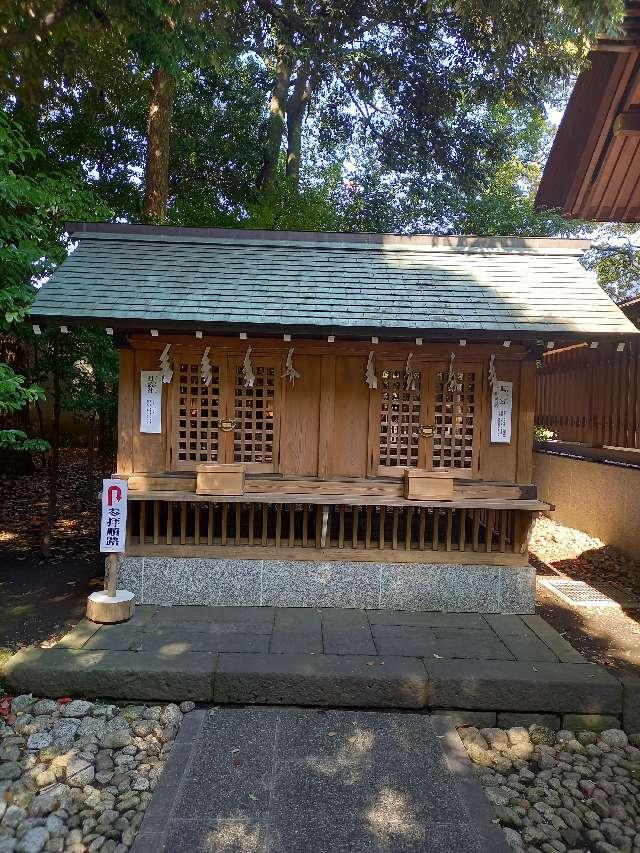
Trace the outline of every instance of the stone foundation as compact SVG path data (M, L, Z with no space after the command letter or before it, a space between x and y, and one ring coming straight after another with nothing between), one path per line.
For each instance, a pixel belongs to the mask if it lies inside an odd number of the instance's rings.
M397 563L198 559L171 557L124 557L120 564L118 586L134 592L138 603L164 605L206 605L358 608L491 613L533 613L535 600L535 570L532 566L512 567L484 565L426 564L401 564Z

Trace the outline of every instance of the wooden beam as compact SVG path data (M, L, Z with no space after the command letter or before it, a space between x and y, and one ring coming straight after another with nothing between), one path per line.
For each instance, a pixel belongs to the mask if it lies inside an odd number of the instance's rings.
M614 136L622 135L627 136L640 136L640 112L625 111L627 112L622 112L617 115L613 124L613 132Z
M500 499L496 498L456 499L449 501L433 500L429 501L407 500L400 498L350 494L330 498L330 505L353 505L355 501L359 506L400 507L433 507L447 509L467 508L498 509L517 509L531 511L549 511L554 507L547 502L536 499ZM283 492L275 494L246 494L239 496L225 496L216 500L227 503L269 504L288 503L311 505L327 504L327 495L301 494ZM190 492L158 491L156 492L130 492L127 499L131 502L150 500L185 502L209 502L212 496L208 495L198 495Z
M345 561L345 550L338 547L317 548L313 547L276 548L272 545L263 546L256 544L252 546L242 545L233 547L233 559L272 559L332 561ZM129 556L170 556L188 558L230 559L230 548L217 545L211 547L204 545L155 545L148 543L142 547L134 543L126 549ZM349 549L348 556L350 561L405 563L443 563L443 552L424 550L382 550L376 547L372 549ZM480 560L483 564L513 567L515 572L520 567L525 567L528 563L527 555L495 552L479 554L469 550L461 551L452 550L446 557L447 564L458 565L463 574L465 565L477 564ZM464 583L464 573L460 581Z

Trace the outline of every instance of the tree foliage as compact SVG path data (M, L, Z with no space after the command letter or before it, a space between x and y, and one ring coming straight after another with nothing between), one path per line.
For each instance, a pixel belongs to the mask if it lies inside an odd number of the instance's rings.
M600 226L590 251L586 253L583 262L586 268L596 272L600 284L617 303L632 297L640 295L640 242L637 235L631 227Z
M570 0L561 6L548 0L471 0L467 3L421 0L399 3L386 0L138 0L7 0L0 9L0 218L0 343L3 357L0 410L19 431L4 440L26 448L21 411L39 404L48 373L56 369L65 406L91 420L108 421L113 415L114 358L102 331L74 332L62 337L50 329L36 340L25 320L36 289L70 250L64 219L105 219L284 229L512 234L547 234L567 231L563 220L534 212L532 200L544 140L543 105L554 100L562 82L578 70L595 33L617 27L623 0ZM603 279L631 279L635 260L627 253L628 266L604 257L600 268Z
M88 174L109 193L103 197L123 216L179 219L199 215L202 205L213 215L246 212L245 202L224 199L229 173L238 173L251 203L256 189L268 196L280 185L304 183L305 164L318 148L330 163L359 159L359 152L375 148L374 157L385 175L419 169L420 179L411 181L411 192L425 195L478 191L486 164L498 164L509 145L509 128L488 120L498 102L510 109L537 109L555 97L559 83L577 70L595 33L615 28L621 19L622 0L572 0L560 6L547 0L478 0L453 4L439 0L411 0L410 4L375 0L250 0L197 3L192 0L53 0L9 1L0 12L0 67L10 104L31 140L44 138L57 156L82 162ZM201 145L191 144L196 157L187 167L190 179L180 184L184 160L176 156L193 127L205 129ZM219 116L228 107L226 130L217 146L207 131L207 91ZM249 55L256 58L238 87L220 69L240 68ZM239 170L223 148L235 128L234 140L242 155ZM218 154L227 159L228 170L218 168ZM214 212L210 199L223 202Z
M20 372L29 374L33 372L34 357L39 346L25 321L36 292L36 284L50 274L67 255L67 242L64 233L64 219L109 215L110 211L95 198L77 170L41 172L38 164L41 152L27 141L18 125L5 114L0 112L0 343L4 363L0 363L0 415L15 415L26 405L44 398L43 389ZM0 446L29 450L43 448L27 440L24 430L6 429L0 431Z

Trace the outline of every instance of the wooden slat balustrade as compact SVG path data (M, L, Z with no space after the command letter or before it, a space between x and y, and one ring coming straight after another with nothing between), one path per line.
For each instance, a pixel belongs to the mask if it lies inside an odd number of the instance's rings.
M524 543L533 512L514 508L397 506L320 503L229 502L219 500L167 500L159 499L129 501L127 551L131 555L158 554L216 556L226 551L226 556L350 560L367 559L386 562L447 562L447 553L456 554L456 562L510 564L521 564L526 558Z

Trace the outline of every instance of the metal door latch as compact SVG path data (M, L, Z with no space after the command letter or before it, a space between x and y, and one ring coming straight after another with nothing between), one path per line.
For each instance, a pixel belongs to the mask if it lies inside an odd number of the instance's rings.
M432 425L420 425L420 435L423 437L432 437L435 432L435 427Z

